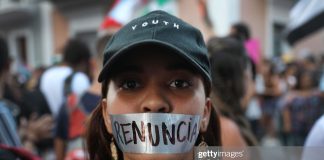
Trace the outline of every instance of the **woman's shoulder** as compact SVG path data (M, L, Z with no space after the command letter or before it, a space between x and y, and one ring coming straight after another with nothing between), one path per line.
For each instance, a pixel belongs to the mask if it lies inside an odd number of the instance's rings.
M242 147L247 145L244 140L240 132L239 128L235 122L228 118L223 116L220 116L221 133L222 145L225 147Z

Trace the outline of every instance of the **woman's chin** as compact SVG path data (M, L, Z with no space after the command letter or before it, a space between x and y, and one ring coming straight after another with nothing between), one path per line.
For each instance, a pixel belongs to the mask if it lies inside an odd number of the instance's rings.
M128 153L124 153L124 159L127 160L189 160L193 159L193 155L190 151L189 153L171 154L144 154Z

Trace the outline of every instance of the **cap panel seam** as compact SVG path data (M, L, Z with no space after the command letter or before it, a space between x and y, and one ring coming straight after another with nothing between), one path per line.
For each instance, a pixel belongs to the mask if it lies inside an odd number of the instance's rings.
M154 25L153 30L152 36L151 39L155 39L156 33L157 28L155 28L159 25ZM154 21L158 20L157 16L156 18L155 16Z

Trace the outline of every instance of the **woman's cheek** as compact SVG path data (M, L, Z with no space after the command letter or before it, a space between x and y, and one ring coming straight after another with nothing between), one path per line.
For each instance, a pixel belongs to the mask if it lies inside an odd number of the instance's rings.
M174 110L173 113L190 114L190 115L199 114L203 114L204 106L205 108L205 103L204 99L197 97L192 97L194 98L183 100L176 100L172 102L174 106Z
M125 100L124 102L120 100L116 99L111 99L111 101L106 104L108 104L107 108L108 107L110 111L110 114L117 114L132 113L134 112L133 108L134 108L131 103L125 103Z

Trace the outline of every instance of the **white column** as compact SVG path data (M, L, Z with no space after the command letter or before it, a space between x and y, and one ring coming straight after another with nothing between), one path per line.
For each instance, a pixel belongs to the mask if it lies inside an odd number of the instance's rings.
M52 25L53 27L52 15L53 7L51 3L47 1L42 1L44 2L40 2L40 11L41 15L40 20L41 28L40 33L41 31L41 37L42 41L41 42L42 52L43 64L46 65L51 65L52 63L53 52L54 52L53 48L54 44L53 37L53 30Z
M10 32L8 34L8 44L10 56L13 60L11 66L10 65L11 73L16 73L18 69L18 61L20 61L20 57L18 56L17 45L15 39L16 38L14 33Z

